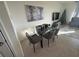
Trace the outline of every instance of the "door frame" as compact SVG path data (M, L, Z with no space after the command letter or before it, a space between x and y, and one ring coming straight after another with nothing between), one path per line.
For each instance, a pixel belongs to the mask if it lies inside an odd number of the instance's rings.
M0 27L1 33L7 45L11 52L14 58L16 56L14 50L13 50L9 40L8 41L8 36L7 36L5 31L1 23L0 21Z
M15 56L8 43L1 29L0 28L0 33L1 33L4 39L4 40L8 47L14 58L14 56Z

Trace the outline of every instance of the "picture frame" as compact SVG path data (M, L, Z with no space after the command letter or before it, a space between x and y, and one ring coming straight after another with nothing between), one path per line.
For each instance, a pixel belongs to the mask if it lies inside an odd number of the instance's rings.
M36 6L26 5L25 4L25 8L27 20L29 22L33 21L42 20L43 18L43 14L42 16L43 12L43 7Z

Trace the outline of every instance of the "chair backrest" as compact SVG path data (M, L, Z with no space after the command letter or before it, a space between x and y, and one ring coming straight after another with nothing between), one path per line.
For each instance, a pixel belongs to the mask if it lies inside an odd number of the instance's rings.
M55 22L52 24L52 28L54 28L58 26L58 24L59 23Z
M26 32L27 39L28 38L31 42L31 38L30 35Z
M47 27L51 25L49 24L43 24L44 29L45 29L49 28Z
M51 39L54 32L51 30L47 31L43 34L43 37L47 39Z
M38 26L36 26L36 30L38 34L40 34L42 30L42 26L40 25Z
M39 25L37 26L36 27L37 31L39 28L41 31L42 27L43 26Z

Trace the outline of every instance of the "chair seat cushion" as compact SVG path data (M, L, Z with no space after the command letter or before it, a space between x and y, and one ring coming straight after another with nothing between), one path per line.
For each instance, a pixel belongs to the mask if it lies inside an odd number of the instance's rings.
M31 40L30 41L34 44L42 40L42 37L39 36L35 34L31 36Z

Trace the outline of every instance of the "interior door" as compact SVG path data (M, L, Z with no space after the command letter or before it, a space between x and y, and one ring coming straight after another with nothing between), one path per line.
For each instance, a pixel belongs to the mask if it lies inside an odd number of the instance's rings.
M3 34L1 30L0 31L0 56L3 57L13 57L13 54L7 42L6 43L6 39Z

